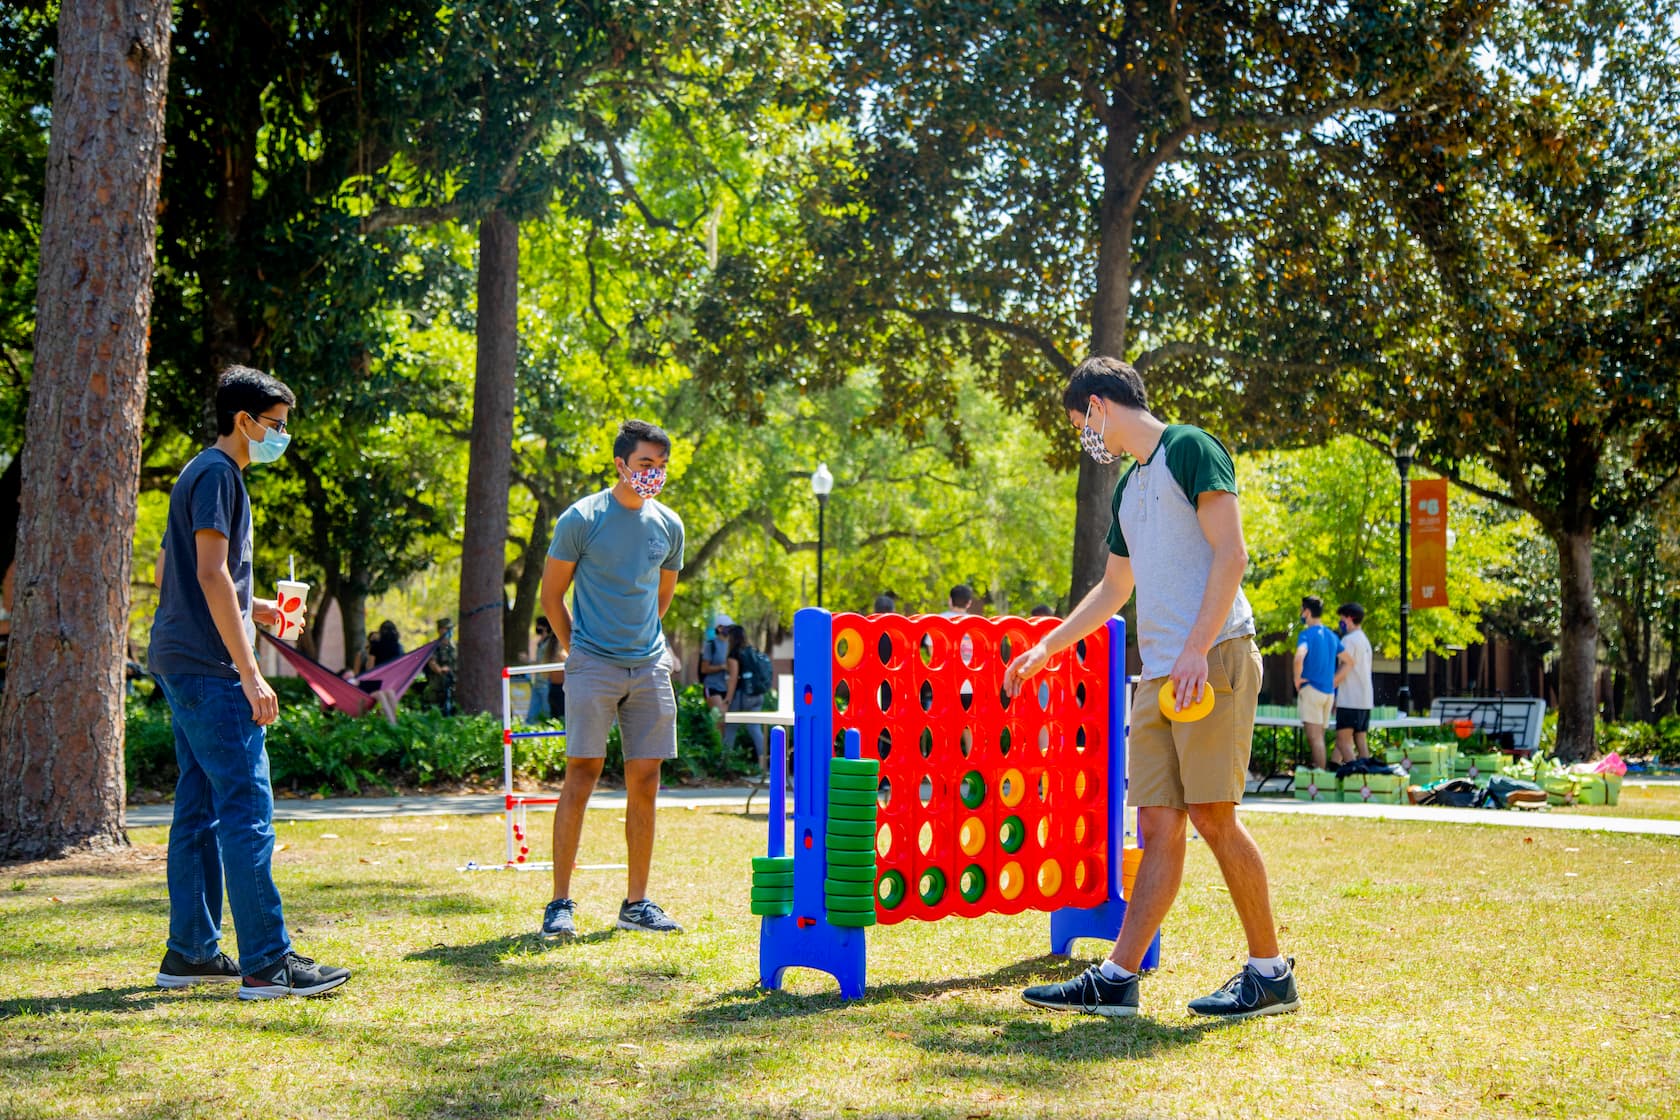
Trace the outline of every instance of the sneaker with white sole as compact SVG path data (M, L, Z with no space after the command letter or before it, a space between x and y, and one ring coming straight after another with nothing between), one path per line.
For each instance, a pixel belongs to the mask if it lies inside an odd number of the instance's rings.
M306 997L318 996L339 987L351 977L348 969L319 965L311 959L288 952L281 960L256 975L244 975L238 998L249 1000L263 1000L295 996Z
M1130 1017L1138 1014L1139 1000L1139 982L1136 974L1121 980L1113 980L1103 975L1100 964L1092 966L1079 976L1064 982L1027 987L1022 993L1023 1000L1034 1006L1048 1009L1077 1011L1107 1017Z
M569 898L559 898L547 903L539 933L543 938L551 940L570 940L576 936L575 911L575 902Z
M1258 1016L1289 1013L1298 1009L1300 1005L1293 969L1294 959L1290 958L1285 972L1277 977L1267 977L1246 963L1241 971L1216 992L1189 1002L1188 1009L1191 1013L1230 1020L1240 1020Z
M215 957L207 961L195 963L190 961L177 951L171 949L166 952L156 977L156 986L166 989L178 989L204 983L235 983L241 980L241 973L236 963L225 953L217 953Z
M682 933L682 928L665 914L657 904L648 899L643 899L633 903L627 900L622 903L616 924L617 929L663 933Z

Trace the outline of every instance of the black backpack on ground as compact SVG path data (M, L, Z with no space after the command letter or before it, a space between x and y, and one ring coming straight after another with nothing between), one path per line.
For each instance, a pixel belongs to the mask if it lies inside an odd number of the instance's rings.
M1482 790L1478 790L1473 781L1467 778L1455 778L1439 782L1428 788L1418 804L1457 807L1478 807L1486 795Z
M743 645L737 655L741 666L738 679L739 689L749 695L762 695L769 691L774 682L774 669L770 660L764 653L749 645Z

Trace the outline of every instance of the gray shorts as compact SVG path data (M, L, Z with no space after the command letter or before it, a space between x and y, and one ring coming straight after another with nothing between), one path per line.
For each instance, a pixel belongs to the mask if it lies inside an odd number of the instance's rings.
M624 759L668 759L677 757L676 706L669 661L665 656L635 668L620 666L574 647L567 658L564 684L568 757L604 759L610 730L615 721L620 725Z

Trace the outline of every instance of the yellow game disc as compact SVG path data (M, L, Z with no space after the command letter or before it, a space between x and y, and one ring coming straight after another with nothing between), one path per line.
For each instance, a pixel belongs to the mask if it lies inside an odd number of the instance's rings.
M1163 682L1158 694L1158 701L1161 712L1167 719L1182 722L1192 722L1202 719L1212 711L1214 705L1212 685L1204 685L1201 701L1188 704L1181 710L1175 710L1176 696L1174 683L1170 678Z

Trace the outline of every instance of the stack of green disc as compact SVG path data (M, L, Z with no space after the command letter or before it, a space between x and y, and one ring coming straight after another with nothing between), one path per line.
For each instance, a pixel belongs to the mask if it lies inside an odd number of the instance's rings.
M830 761L828 810L826 833L827 873L824 884L827 921L836 926L866 927L876 923L874 893L876 880L875 841L879 764L876 760L835 758Z
M786 916L792 914L794 897L794 857L755 857L752 861L751 913L755 915Z

